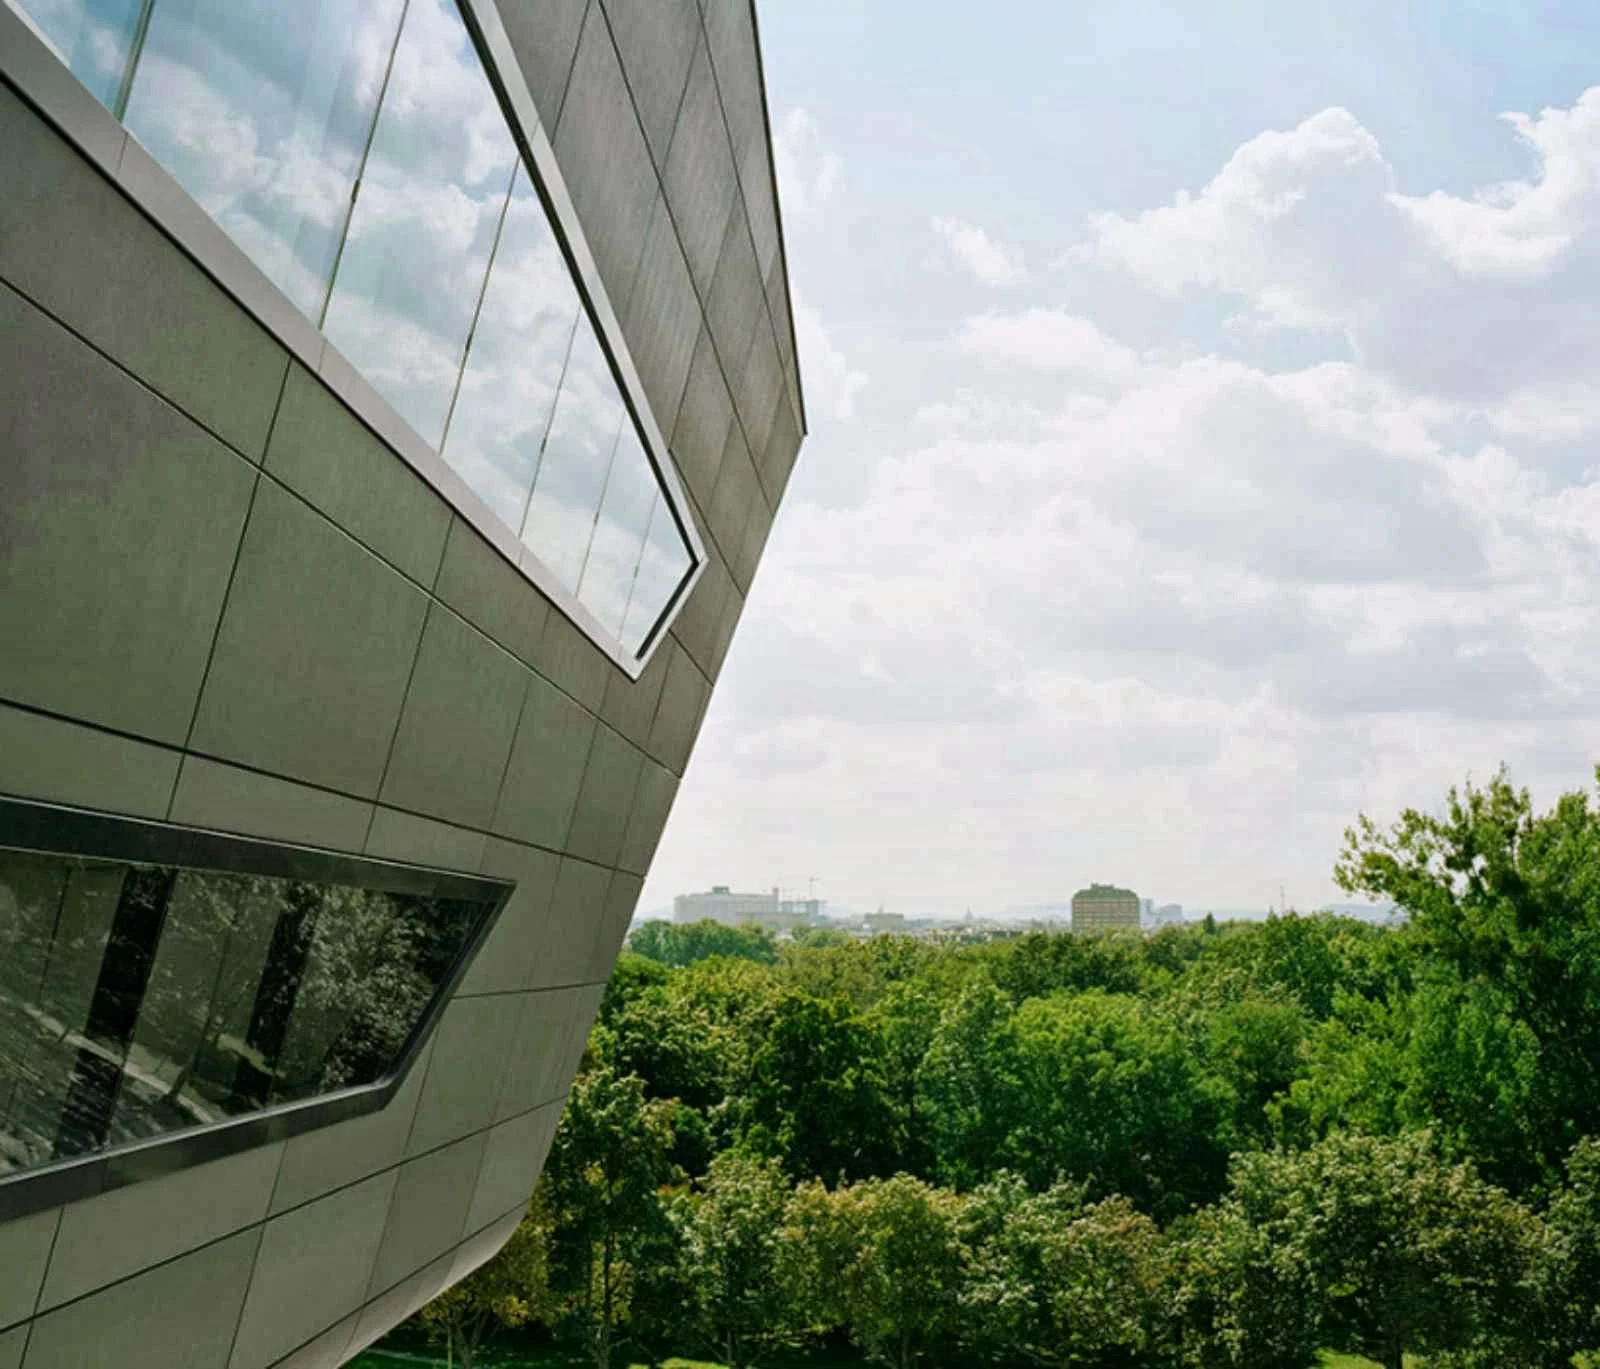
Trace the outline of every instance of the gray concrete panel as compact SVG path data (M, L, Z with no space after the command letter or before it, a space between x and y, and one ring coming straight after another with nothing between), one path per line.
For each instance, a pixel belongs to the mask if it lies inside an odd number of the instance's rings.
M691 749L710 693L710 684L684 648L674 643L660 702L648 745L649 752L674 775L681 776L686 768Z
M551 611L546 618L536 658L530 662L541 675L592 712L599 712L608 681L617 669L592 642L561 612Z
M497 0L502 24L515 53L546 130L556 127L568 85L580 35L591 0Z
M254 504L194 728L193 747L208 753L364 797L377 793L422 631L426 600L418 589L307 506L269 481L263 481Z
M696 341L672 439L672 452L690 496L701 510L708 508L714 491L729 428L733 420L733 406L709 330L702 327Z
M598 927L588 981L601 989L610 975L639 899L643 878L621 870L615 872L608 889L603 914Z
M41 1317L34 1323L24 1362L25 1369L170 1369L174 1366L218 1366L226 1363L261 1232L255 1228L161 1266Z
M524 1214L520 1205L517 1210L512 1211L467 1239L458 1249L449 1274L449 1282L454 1283L465 1278L495 1255L506 1243L515 1232Z
M704 297L709 297L722 242L738 196L735 168L707 49L702 43L695 52L662 178L664 188L692 276Z
M786 396L781 396L775 412L768 441L760 463L762 479L774 509L785 490L797 456L801 440L797 420Z
M434 1040L430 1037L393 1098L382 1110L333 1126L310 1131L287 1141L270 1207L272 1214L285 1212L399 1162L412 1127Z
M51 1210L13 1219L0 1225L0 1269L6 1270L6 1278L0 1281L0 1326L8 1326L32 1315L46 1272L47 1263L58 1226L60 1210Z
M566 846L568 853L604 866L614 866L619 857L644 756L642 751L603 723L596 731Z
M29 1326L21 1325L0 1334L0 1369L20 1369L22 1358L29 1332Z
M375 1297L406 1279L432 1260L453 1249L462 1238L488 1134L480 1132L402 1165L389 1207L387 1222L368 1286L368 1297Z
M464 520L457 517L451 525L434 591L438 598L515 656L530 664L538 659L546 618L551 612L548 602L530 586L524 577Z
M740 543L735 564L735 580L745 586L747 594L766 543L773 519L765 501L758 501L752 505Z
M352 1337L359 1320L359 1314L352 1314L274 1364L273 1369L335 1369L355 1353L351 1348Z
M563 931L551 921L550 904L561 859L554 853L492 837L487 842L480 873L515 881L515 888L458 989L458 996L519 990L530 984L536 960Z
M564 1099L523 1114L496 1127L490 1134L467 1220L468 1229L477 1228L530 1199L564 1106Z
M741 428L735 423L730 429L717 486L707 515L710 532L740 589L745 590L747 582L741 575L738 557L746 524L753 506L765 501Z
M364 854L380 858L467 872L476 871L482 859L487 839L483 832L444 823L380 805L376 810Z
M781 250L768 269L764 286L780 358L785 368L787 385L798 415L799 383L796 361L794 329L790 297L789 282L784 255Z
M618 868L641 874L646 872L656 850L678 786L678 778L672 771L647 758L641 768L640 779L618 861Z
M752 455L757 458L758 474L763 474L760 461L765 455L779 403L787 404L781 363L773 337L770 321L764 313L758 320L741 387L742 403L741 416ZM776 491L763 479L763 487L770 503L775 503Z
M736 584L731 586L728 597L723 605L712 646L710 665L711 677L713 681L719 674L743 611L745 596Z
M757 323L766 313L765 298L747 226L741 214L731 215L722 242L710 295L706 303L706 315L723 369L732 389L736 411L741 408L740 389Z
M0 793L156 818L164 817L178 773L180 753L55 718L0 704Z
M433 603L430 609L380 795L382 801L455 823L485 828L491 823L531 673L512 656L443 607Z
M619 673L614 673L608 685L600 716L602 723L607 724L641 748L646 744L655 714L667 666L662 651L658 650L647 665L637 681L630 681Z
M374 804L324 790L191 755L184 756L169 816L173 822L262 838L349 851L360 850L371 823Z
M255 469L8 289L0 288L0 336L7 338L6 363L0 370L0 630L0 695L162 741L182 743L193 711L256 474Z
M65 1207L39 1303L43 1311L252 1225L265 1217L283 1149L281 1143L262 1147L112 1191Z
M754 27L750 0L702 0L706 35L718 87L737 161L742 168L750 141L766 136L760 74L756 60ZM746 198L752 197L756 189L746 182L742 187Z
M308 500L342 528L420 584L431 586L437 573L451 519L448 507L314 376L297 363L291 367L265 456L265 468Z
M714 680L717 674L715 665L720 659L717 655L716 646L728 599L735 593L731 576L719 557L713 551L699 583L689 597L671 629L671 635L685 647L705 675Z
M505 1076L494 1114L497 1123L559 1098L569 1086L571 1080L560 1071L568 1059L573 1027L585 1001L583 988L568 987L541 991L520 995L522 1002L513 1036L510 1041ZM494 1209L490 1216L503 1212L508 1203Z
M0 279L6 280L247 456L260 458L288 363L287 354L66 142L5 87L0 84L0 186Z
M611 300L627 299L647 231L659 183L606 21L598 7L592 7L584 25L566 97L551 141L595 262Z
M229 1365L231 1369L264 1369L341 1320L362 1303L384 1228L398 1173L392 1169L275 1218L265 1225ZM209 1358L196 1364L213 1364L221 1361Z
M513 1034L520 1005L517 995L493 995L484 997L457 999L448 1004L440 1020L406 1151L410 1158L490 1125L504 1074L507 1042Z
M536 675L530 680L493 822L495 834L557 850L565 845L595 725L594 717L578 704Z
M602 6L610 22L613 38L648 142L658 165L665 162L694 50L700 39L701 29L697 0L603 0Z
M589 982L597 930L604 918L607 895L611 880L611 870L570 857L563 857L551 903L552 925L562 930L561 939L551 946L548 955L537 958L535 964L536 982L555 985L569 985ZM540 974L541 962L545 972Z
M700 305L664 197L656 196L649 228L630 294L619 315L633 359L661 432L673 431L701 318Z
M354 1357L431 1300L446 1286L457 1254L453 1246L448 1252L370 1301L352 1321L354 1334L348 1331L342 1359L335 1363Z

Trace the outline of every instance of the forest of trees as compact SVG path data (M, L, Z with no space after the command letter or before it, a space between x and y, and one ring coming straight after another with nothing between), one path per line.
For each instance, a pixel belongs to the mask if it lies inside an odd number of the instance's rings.
M420 1315L464 1366L485 1337L511 1327L582 1350L596 1368L687 1353L739 1367L794 1345L844 1346L880 1364L1302 1369L1330 1347L1395 1367L1591 1365L1600 1330L1600 809L1576 792L1541 813L1502 775L1383 827L1363 817L1349 833L1335 876L1342 889L1397 905L1404 921L1388 929L1325 913L1094 939L1042 932L972 946L897 938L776 945L757 931L642 930L616 967L528 1218L502 1255Z

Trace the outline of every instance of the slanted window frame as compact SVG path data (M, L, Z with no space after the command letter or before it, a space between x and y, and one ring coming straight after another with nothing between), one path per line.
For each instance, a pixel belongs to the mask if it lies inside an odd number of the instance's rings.
M638 680L706 568L707 552L666 440L659 428L554 153L494 0L454 0L485 70L615 378L625 407L691 557L691 566L637 653L630 652L543 564L486 502L354 367L95 96L65 67L15 10L0 0L0 78L46 119L129 200L340 400L375 434L631 679Z
M376 1081L76 1157L0 1176L0 1223L381 1110L402 1086L444 1009L502 913L515 885L496 879L32 801L0 798L0 847L40 854L176 867L181 869L249 873L316 883L365 885L413 895L480 901L487 908L387 1073Z

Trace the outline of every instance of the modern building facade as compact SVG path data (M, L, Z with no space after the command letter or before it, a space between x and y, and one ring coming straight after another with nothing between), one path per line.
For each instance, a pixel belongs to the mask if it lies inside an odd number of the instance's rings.
M805 432L755 14L739 0L0 0L0 805L0 1369L330 1366L343 1362L499 1249L524 1210Z
M1141 904L1138 895L1133 891L1106 884L1096 883L1074 894L1071 903L1071 928L1074 933L1140 928Z
M723 884L705 892L674 896L674 920L677 924L709 920L728 925L752 924L773 930L785 930L819 921L825 902L818 899L783 899L776 886L766 893L738 892Z

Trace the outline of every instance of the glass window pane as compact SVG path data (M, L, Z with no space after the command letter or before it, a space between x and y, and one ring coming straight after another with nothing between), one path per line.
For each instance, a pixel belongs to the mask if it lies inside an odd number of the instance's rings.
M621 631L621 640L627 650L637 652L641 650L680 584L692 567L692 558L663 495L658 490L645 543Z
M586 316L578 322L522 533L522 542L547 566L566 589L577 590L612 456L623 424L624 411L609 364Z
M324 333L367 380L432 445L440 444L517 157L515 146L474 47L455 9L443 0L412 0L399 38L324 321Z
M658 490L656 479L631 420L625 420L615 451L578 591L579 599L610 633L620 633Z
M11 6L102 104L113 108L123 80L141 7L141 0L10 0Z
M513 530L521 526L580 305L570 272L525 168L518 167L441 455Z
M129 129L270 278L313 320L319 319L400 19L400 0L158 0L153 9L124 116Z
M381 1080L393 1068L494 899L446 899L348 884L0 850L0 1175Z

